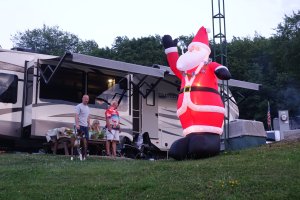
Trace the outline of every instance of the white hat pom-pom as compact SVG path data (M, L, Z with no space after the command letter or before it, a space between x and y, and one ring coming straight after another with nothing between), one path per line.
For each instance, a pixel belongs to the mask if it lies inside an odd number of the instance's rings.
M209 33L211 32L211 29L210 28L206 28L206 32Z

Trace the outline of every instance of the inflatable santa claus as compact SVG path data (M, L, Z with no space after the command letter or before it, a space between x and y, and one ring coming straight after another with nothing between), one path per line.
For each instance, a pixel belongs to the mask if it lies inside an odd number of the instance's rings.
M224 105L218 90L218 85L217 78L224 80L230 79L231 75L227 68L218 63L210 61L209 56L211 51L209 45L208 37L206 28L201 27L188 47L188 51L179 57L177 46L177 40L173 40L170 35L163 36L162 41L170 68L181 81L181 87L178 98L177 109L177 114L180 120L183 130L184 137L174 142L170 148L169 155L175 159L180 160L188 158L202 158L217 155L220 150L220 136L223 131L223 124L225 112Z

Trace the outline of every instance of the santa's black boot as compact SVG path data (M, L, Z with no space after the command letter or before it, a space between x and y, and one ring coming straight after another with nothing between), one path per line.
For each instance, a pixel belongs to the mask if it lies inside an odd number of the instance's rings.
M212 133L192 133L187 136L189 139L189 143L188 147L189 157L194 159L203 158L204 158L217 155L220 151L220 135Z
M177 160L183 160L187 158L188 152L188 142L189 144L188 138L184 137L184 138L179 139L174 142L171 146L169 152L169 156Z

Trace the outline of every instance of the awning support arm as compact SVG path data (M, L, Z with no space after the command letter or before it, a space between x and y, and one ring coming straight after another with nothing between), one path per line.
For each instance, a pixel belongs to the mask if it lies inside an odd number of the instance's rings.
M147 75L145 76L140 80L138 84L136 84L131 81L131 83L133 86L137 86L139 88L139 92L143 98L147 98L148 96L155 88L163 78L162 77L158 78L154 84L151 84L151 86L147 91L145 95L140 89L144 84L145 82L146 84L145 80L148 76Z
M38 65L41 73L40 73L43 78L44 82L47 84L48 84L53 76L57 70L61 65L67 56L71 56L73 55L69 52L65 52L65 53L61 58L59 62L55 67L56 68L52 69L51 65L47 65L47 66L44 70L39 66L41 65ZM47 70L48 70L50 70L50 74L48 78L46 75Z

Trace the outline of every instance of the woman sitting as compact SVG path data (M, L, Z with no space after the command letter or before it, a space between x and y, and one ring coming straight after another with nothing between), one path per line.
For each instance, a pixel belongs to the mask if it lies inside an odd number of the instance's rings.
M92 123L92 124L89 131L90 134L90 138L93 139L102 139L104 136L104 134L100 127L100 123L99 120L95 119Z

